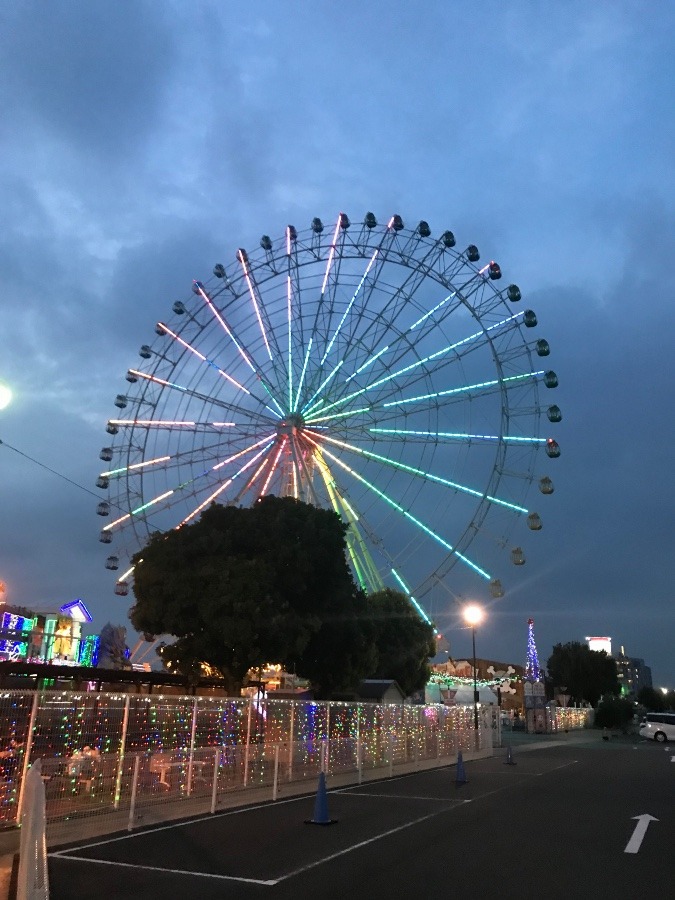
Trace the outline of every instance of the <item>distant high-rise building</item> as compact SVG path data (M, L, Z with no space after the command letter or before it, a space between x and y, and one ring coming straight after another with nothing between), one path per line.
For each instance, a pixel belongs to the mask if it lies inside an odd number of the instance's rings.
M610 656L612 655L611 644L612 638L607 636L597 637L592 637L586 636L586 641L591 651L605 651Z
M620 654L616 657L617 673L623 696L636 696L641 689L645 687L652 687L652 676L650 667L646 665L644 659L631 657L626 656L622 645Z

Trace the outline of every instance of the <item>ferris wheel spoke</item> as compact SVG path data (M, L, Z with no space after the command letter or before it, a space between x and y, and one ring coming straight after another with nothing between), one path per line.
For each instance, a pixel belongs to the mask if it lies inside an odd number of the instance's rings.
M286 246L287 266L286 285L287 307L287 337L288 345L287 349L288 403L289 410L293 408L294 366L293 352L294 344L300 348L305 347L302 323L302 315L298 316L297 328L293 328L295 311L301 309L301 298L297 251L297 231L294 238L290 225L286 227Z
M254 363L252 354L246 348L243 342L239 340L233 329L228 324L224 317L217 308L201 282L195 281L193 285L193 292L202 298L211 312L226 334L234 344L242 359L259 381L267 393L270 399L278 409L280 414L284 415L283 409L278 400L272 387L263 375L261 368Z
M361 529L359 516L347 498L346 494L339 486L332 472L323 457L321 452L318 448L314 456L332 506L339 517L349 525L346 534L347 549L360 585L363 590L375 591L383 589L384 584L368 550Z
M517 513L524 514L528 512L526 508L471 487L396 460L389 457L328 436L308 432L318 441L326 442L366 459L373 460L395 470L406 473L427 482L432 482L481 500L485 499L490 503L507 508Z
M385 408L429 401L436 401L440 398L447 398L460 395L468 399L474 399L479 396L485 396L486 392L500 392L503 387L507 387L540 377L546 373L542 370L481 382L418 396L390 401L382 403Z
M393 230L394 216L387 223L386 229L379 242L372 250L368 263L334 331L329 339L320 361L319 370L320 373L332 349L342 330L343 325L348 321L363 287L372 269L371 286L364 290L361 302L356 308L356 322L360 321L361 317L360 313L365 309L372 294L372 284L376 283L381 269L386 259L387 249L397 233ZM353 330L351 328L344 342L346 347L351 346ZM371 246L367 248L357 241L360 251L366 254L371 251ZM328 324L330 329L330 318Z
M187 515L175 528L181 527L189 522L226 490L236 479L251 467L263 456L264 456L272 445L273 441L271 441L265 446L247 462L235 473L219 485L219 487L213 492ZM222 467L225 463L223 460L218 467Z
M145 373L135 369L130 369L129 374L136 379L141 379L149 383L178 392L184 396L221 408L221 409L261 421L270 421L262 413L251 410L242 405L225 401L217 397L210 396L190 388L149 373ZM140 398L127 397L128 400L139 404L152 403L143 394ZM269 406L264 406L277 420L284 414L281 408L278 413Z
M319 296L313 320L311 335L316 338L316 351L320 354L319 341L324 342L330 330L342 256L342 249L345 243L349 219L344 213L339 213L330 245Z
M288 362L284 360L284 356L278 344L276 332L271 323L261 294L259 285L256 279L255 273L249 263L248 255L245 250L240 248L237 253L237 258L241 265L262 337L267 355L271 364L274 373L277 390L284 394L284 386L287 382L288 374L286 370Z
M283 452L288 441L287 435L286 437L285 435L279 443L271 466L267 474L266 479L258 496L258 499L266 495L270 484L279 467L279 463Z
M373 427L368 430L374 434L386 435L388 439L405 442L409 437L420 438L424 441L437 441L441 439L445 442L464 444L477 442L482 443L497 443L501 442L524 445L543 445L547 443L547 439L534 436L498 435L471 433L414 430L404 429L390 429L379 427Z
M408 597L420 616L429 624L433 626L434 633L438 633L432 622L417 599L413 595L410 588L395 568L391 567L390 571L401 588Z
M275 450L274 442L269 444L250 462L240 471L244 471L251 467L259 459L263 459L260 464L245 482L239 492L232 498L228 502L234 505L238 505L247 492L252 488L256 481L264 475L264 470L269 466ZM232 484L234 479L230 479L227 485ZM208 502L212 502L210 498Z
M418 372L420 379L433 373L429 365L434 366L433 371L437 371L439 366L444 366L458 357L460 349L465 352L468 348L477 349L488 340L488 333L500 329L517 327L516 322L523 313L518 313L490 326L486 329L482 329L473 333L410 363L371 382L365 386L336 400L329 406L322 406L321 413L326 412L329 408L342 405L376 388L389 384L391 392L396 392L401 389L396 382L403 377ZM373 362L390 348L386 346L371 358ZM315 407L310 407L305 412L309 420ZM359 370L345 380L348 381L357 374Z
M101 477L114 478L119 478L125 475L140 473L145 469L153 467L158 471L167 472L180 466L186 464L207 465L216 459L216 468L223 466L222 457L223 445L221 440L214 444L194 446L187 450L133 463L100 473ZM269 434L255 443L247 446L228 458L225 462L230 462L271 439L272 435ZM246 439L243 435L238 435L237 440ZM229 440L228 445L232 445L233 441Z
M228 428L238 428L237 423L231 422L220 422L216 421L208 422L201 422L186 420L134 419L127 420L119 419L109 419L109 425L121 428L134 428L172 430L187 430L195 432L202 432L206 431L215 432L219 432Z
M399 331L393 339L387 337L402 313L407 314L409 307L415 304L415 295L427 277L439 253L437 244L427 256L416 261L416 265L409 277L393 294L379 316L368 325L360 337L362 341L374 330L369 340L370 346L378 346L382 340L388 340L386 347L360 365L358 370L349 375L347 381L376 361L380 360L384 352L396 351L399 345L405 344L398 355L388 360L387 367L394 365L410 351L411 343L410 333L416 329L420 329L417 338L423 337L431 330L435 329L451 314L462 305L466 305L471 294L482 286L484 280L480 273L471 271L469 278L458 286L453 288L442 300L426 311L412 323ZM450 301L456 301L449 305Z
M244 449L224 460L220 460L214 465L191 478L161 493L147 502L111 522L104 526L103 531L111 531L121 524L162 503L166 509L173 504L173 501L164 503L181 492L185 491L201 479L205 478L235 460L257 448L267 440L267 448L273 443L276 435L271 435ZM266 450L266 446L254 457L253 462ZM240 471L244 471L253 461L249 461ZM229 484L236 478L239 472L230 478ZM126 472L127 474L132 470L127 466Z
M178 334L170 329L167 325L162 322L158 322L156 328L169 336L225 379L235 387L250 396L265 407L266 402L257 396L243 384L221 368L215 361L207 357L203 354L189 342L185 340ZM272 414L276 415L276 411Z
M450 553L453 554L470 568L486 580L490 581L492 576L477 564L461 553L440 535L377 487L355 470L322 446L322 453L363 485L391 507L397 511L424 533Z

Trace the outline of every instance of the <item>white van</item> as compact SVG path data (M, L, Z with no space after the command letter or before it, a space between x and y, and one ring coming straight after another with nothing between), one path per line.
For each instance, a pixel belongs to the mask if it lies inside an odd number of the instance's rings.
M658 742L675 741L675 712L665 712L661 713L648 713L644 718L639 729L639 733L641 737L653 739Z

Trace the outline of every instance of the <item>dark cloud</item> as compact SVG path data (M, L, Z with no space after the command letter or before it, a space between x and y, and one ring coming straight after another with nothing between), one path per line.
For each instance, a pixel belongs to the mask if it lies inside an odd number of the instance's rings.
M669 265L675 250L673 84L672 40L675 14L661 10L657 22L628 7L591 9L580 2L541 19L535 4L483 12L467 5L461 27L440 1L424 8L348 2L335 9L300 2L291 16L281 4L242 9L216 3L72 2L64 5L27 1L0 9L4 39L0 63L2 108L0 283L4 319L0 379L12 384L16 400L1 416L0 438L92 490L114 397L125 389L124 374L175 300L189 295L191 278L208 278L214 262L232 263L237 247L256 247L261 234L279 235L289 222L303 229L316 214L329 224L342 209L356 222L370 209L382 221L396 211L409 225L426 218L435 234L452 228L460 245L477 243L484 258L498 258L506 281L517 281L553 351L547 362L559 375L561 386L550 394L565 416L552 430L563 456L542 465L557 485L552 497L532 496L545 525L539 534L514 526L528 561L522 569L505 567L506 597L493 603L480 639L480 651L516 663L525 655L527 617L534 614L541 658L555 642L603 632L654 666L656 679L672 684L672 569L673 425L670 369L675 330ZM125 620L127 603L113 595L93 497L0 445L3 508L0 573L16 602L82 596L93 608L96 623ZM456 656L468 651L468 636L455 615L462 598L485 599L485 586L457 566L447 584L426 597ZM501 564L491 535L479 535L474 549Z

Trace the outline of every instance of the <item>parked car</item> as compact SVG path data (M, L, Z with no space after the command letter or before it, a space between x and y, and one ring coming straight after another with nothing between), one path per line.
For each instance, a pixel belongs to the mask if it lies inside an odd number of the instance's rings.
M675 712L667 712L655 713L647 713L642 722L639 729L639 733L641 737L653 739L658 742L663 742L675 740Z

